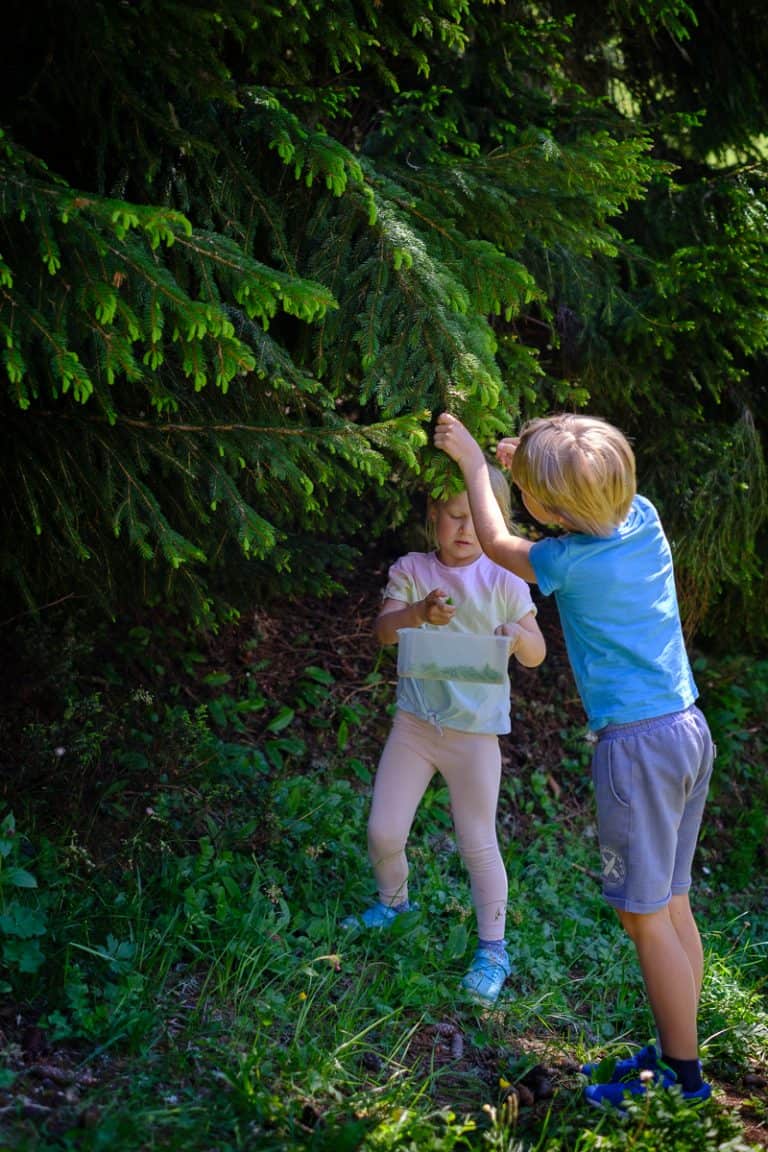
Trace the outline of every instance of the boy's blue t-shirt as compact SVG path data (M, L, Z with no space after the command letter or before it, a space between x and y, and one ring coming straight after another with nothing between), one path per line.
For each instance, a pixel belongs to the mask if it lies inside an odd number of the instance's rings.
M626 521L607 538L575 533L539 541L530 550L529 558L542 594L555 594L570 662L591 730L597 731L609 724L621 724L651 718L683 709L693 703L698 696L684 642L679 614L670 547L654 506L644 497L636 495Z

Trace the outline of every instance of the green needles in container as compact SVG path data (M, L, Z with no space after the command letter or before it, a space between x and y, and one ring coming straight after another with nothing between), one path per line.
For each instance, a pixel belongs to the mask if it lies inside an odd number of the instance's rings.
M398 675L422 679L501 684L506 679L509 654L509 639L503 636L483 635L446 630L405 628L398 631Z

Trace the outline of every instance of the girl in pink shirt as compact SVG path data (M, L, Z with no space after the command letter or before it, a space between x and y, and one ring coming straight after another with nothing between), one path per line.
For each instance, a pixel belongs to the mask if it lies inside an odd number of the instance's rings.
M510 732L510 682L506 673L499 684L399 676L396 715L377 770L368 825L368 852L378 887L378 901L359 915L345 919L343 927L362 929L384 928L412 907L408 898L408 864L405 850L412 822L432 776L439 771L448 786L458 849L468 870L479 935L478 948L461 985L472 998L486 1004L494 1003L511 968L504 938L508 884L495 828L501 773L499 735ZM407 554L392 565L374 631L381 644L397 644L399 629L411 628L508 637L510 651L523 666L534 667L545 658L545 645L527 583L485 557L475 532L466 491L445 500L428 502L427 535L434 551ZM492 468L494 493L507 522L510 518L509 485L501 470Z

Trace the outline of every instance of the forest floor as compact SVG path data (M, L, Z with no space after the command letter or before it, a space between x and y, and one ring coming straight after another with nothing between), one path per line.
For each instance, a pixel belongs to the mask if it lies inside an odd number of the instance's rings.
M380 653L371 630L386 569L374 565L351 592L333 599L260 609L210 640L205 665L241 675L246 668L259 689L276 701L288 700L308 661L333 677L336 705L362 705L363 721L355 733L355 755L374 766L390 717L365 706L376 690L370 672L378 667L384 677L394 680L394 662L380 664ZM39 1026L41 1004L0 1004L0 1041L5 1069L15 1077L6 1088L0 1081L0 1131L5 1115L44 1120L49 1133L56 1130L56 1113L61 1111L63 1132L75 1111L84 1127L99 1120L84 1104L95 1087L102 1090L127 1075L125 1059L109 1052L85 1062L83 1051L70 1041L56 1042L49 1028ZM539 619L548 644L548 658L540 671L515 670L512 736L502 738L503 771L527 776L540 765L556 765L561 761L560 734L564 725L579 726L583 721L555 610L549 601L539 601ZM768 1150L768 1067L754 1066L731 1081L719 1079L714 1083L720 1101L741 1115L746 1140ZM533 1071L518 1091L521 1106L543 1105L559 1082L572 1080L577 1069L567 1057L553 1060L551 1044L543 1044L539 1034L514 1039L530 1056ZM434 1065L443 1062L460 1083L476 1067L480 1053L450 1024L425 1026L415 1038L412 1051ZM109 853L109 836L125 835L108 817L102 822L93 812L89 820L89 841ZM526 836L526 817L523 812L499 812L500 836ZM554 768L546 773L546 783L568 819L567 785ZM55 819L77 823L77 812L69 812L63 797ZM13 809L14 785L6 780L3 799ZM184 689L192 704L198 697L193 679ZM584 802L582 797L573 797L574 813ZM442 1082L450 1093L450 1076ZM596 883L596 876L587 876L585 882Z

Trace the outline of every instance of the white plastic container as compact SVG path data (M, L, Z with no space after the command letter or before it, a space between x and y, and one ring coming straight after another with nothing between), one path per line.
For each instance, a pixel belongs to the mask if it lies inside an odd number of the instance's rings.
M502 684L507 674L510 641L508 637L418 628L403 628L398 631L398 675L427 680L445 680L494 684Z

